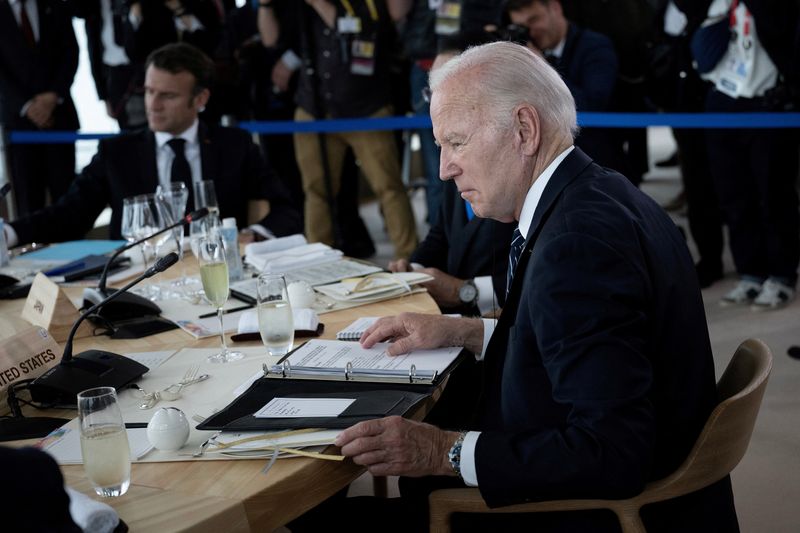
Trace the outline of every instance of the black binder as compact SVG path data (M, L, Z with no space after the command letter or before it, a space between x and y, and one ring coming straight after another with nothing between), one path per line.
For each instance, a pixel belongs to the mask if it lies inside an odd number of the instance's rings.
M403 416L421 401L430 396L435 389L436 385L424 386L417 384L393 384L344 381L313 381L305 379L275 379L261 378L223 410L213 415L196 427L200 430L254 431L277 429L321 428L328 429L344 429L361 421L393 415ZM275 397L297 397L356 398L355 402L338 417L300 418L257 418L252 415Z

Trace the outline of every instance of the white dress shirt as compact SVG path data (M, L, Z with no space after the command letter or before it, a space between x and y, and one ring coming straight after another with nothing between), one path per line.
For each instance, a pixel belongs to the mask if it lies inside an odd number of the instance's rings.
M36 0L28 0L25 3L26 11L33 33L35 40L38 42L40 38L39 25L38 6ZM20 25L21 17L21 10L23 5L21 0L10 0L10 5L15 18L18 25Z
M543 192L554 172L569 153L573 150L575 146L570 146L555 158L533 183L526 196L520 215L518 226L520 233L527 239L534 214ZM462 446L460 467L463 480L469 486L478 487L478 481L475 463L475 448L481 432L471 431L466 434ZM496 325L496 319L483 319L484 335L482 350L477 360L482 360L492 334Z
M203 180L198 135L199 120L195 119L193 123L187 130L176 136L166 132L155 132L157 166L159 183L164 188L168 188L171 180L171 168L175 155L172 149L167 143L174 138L180 138L186 141L184 146L185 156L189 164L192 176L192 182L196 183Z

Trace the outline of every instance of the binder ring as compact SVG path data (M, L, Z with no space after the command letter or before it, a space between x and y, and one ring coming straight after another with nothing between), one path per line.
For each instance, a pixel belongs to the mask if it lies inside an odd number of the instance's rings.
M416 367L413 363L410 367L409 372L409 383L413 383L416 377Z
M284 378L292 376L291 375L291 366L288 360L288 359L283 361L282 366L282 375Z
M346 362L345 371L345 379L346 381L351 379L353 372L353 366L351 361Z

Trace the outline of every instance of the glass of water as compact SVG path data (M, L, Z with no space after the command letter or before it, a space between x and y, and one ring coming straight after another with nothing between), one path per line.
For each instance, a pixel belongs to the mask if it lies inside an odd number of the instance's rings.
M283 275L271 274L262 274L257 281L259 330L263 342L269 354L273 356L281 356L287 354L292 348L294 336L293 316L287 293L287 287Z
M129 444L126 431L117 400L116 390L112 387L99 387L80 392L77 396L77 403L80 426L80 441L84 467L87 476L93 485L97 494L103 497L122 496L128 489L130 482L131 464Z
M194 193L194 209L199 209L206 206L210 212L218 216L219 214L219 209L213 180L204 180L193 183Z

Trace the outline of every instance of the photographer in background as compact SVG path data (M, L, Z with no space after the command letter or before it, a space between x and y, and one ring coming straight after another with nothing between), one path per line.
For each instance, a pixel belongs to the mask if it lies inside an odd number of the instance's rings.
M578 111L610 111L618 74L618 60L612 41L604 35L580 27L568 21L564 14L560 0L509 0L505 6L512 24L527 27L529 34L529 47L543 56L559 73L573 96ZM574 143L599 164L619 171L627 176L627 167L623 152L608 130L600 128L583 128Z

